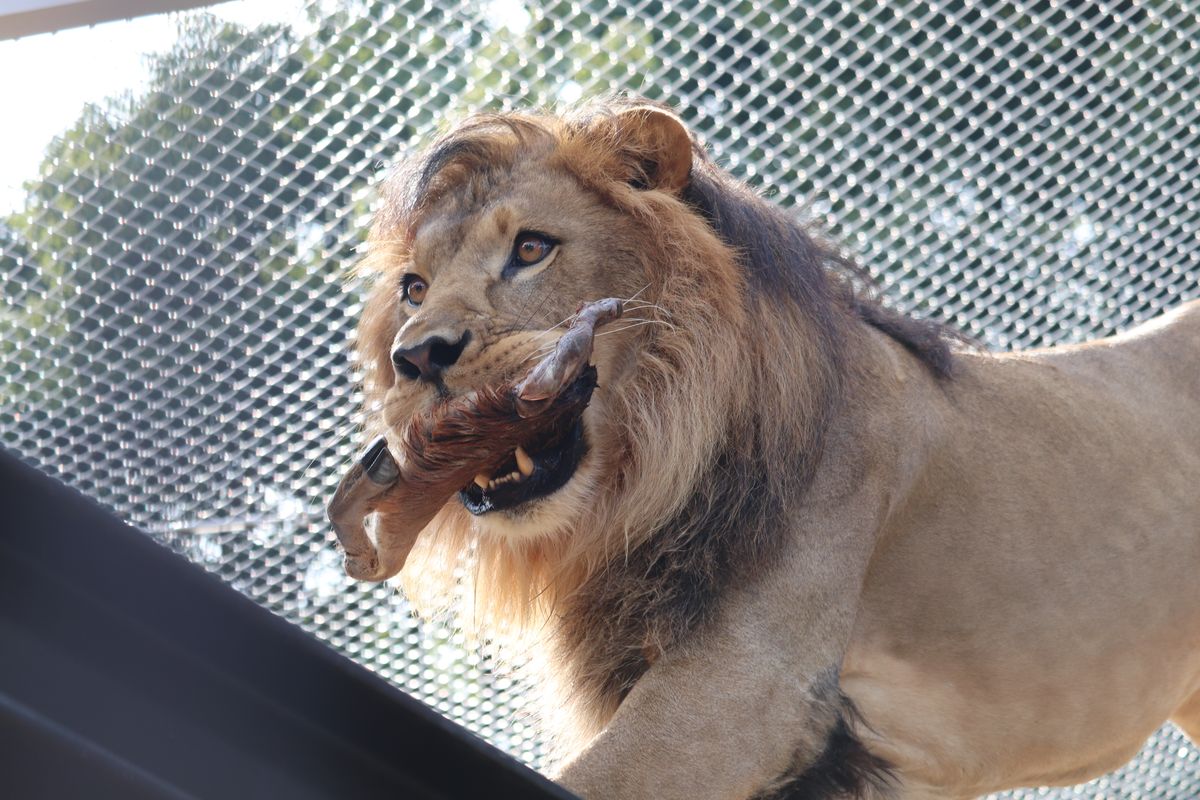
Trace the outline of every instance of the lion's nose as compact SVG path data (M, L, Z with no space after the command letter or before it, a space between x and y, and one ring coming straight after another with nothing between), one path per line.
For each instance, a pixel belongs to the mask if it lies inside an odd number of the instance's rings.
M443 371L456 363L469 341L470 333L465 331L456 342L451 342L439 335L431 336L414 345L407 346L402 342L393 349L391 357L398 375L410 379L421 379L432 381L440 377Z

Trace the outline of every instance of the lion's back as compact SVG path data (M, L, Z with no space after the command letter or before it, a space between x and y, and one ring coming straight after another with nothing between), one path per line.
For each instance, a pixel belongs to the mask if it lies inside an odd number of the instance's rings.
M1190 434L1200 448L1200 300L1193 300L1137 326L1110 337L1078 345L1052 348L1031 355L1035 359L1053 366L1085 387L1125 402L1139 414L1155 418L1162 424L1174 428L1184 437Z

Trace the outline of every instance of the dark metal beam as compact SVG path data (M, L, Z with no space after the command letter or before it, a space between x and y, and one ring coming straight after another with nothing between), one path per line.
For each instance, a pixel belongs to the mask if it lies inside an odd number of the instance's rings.
M9 39L145 15L181 10L214 4L214 0L13 0L0 3L0 39Z
M79 495L0 450L0 643L0 773L5 797L236 798L453 800L459 798L572 800L569 793L253 602Z

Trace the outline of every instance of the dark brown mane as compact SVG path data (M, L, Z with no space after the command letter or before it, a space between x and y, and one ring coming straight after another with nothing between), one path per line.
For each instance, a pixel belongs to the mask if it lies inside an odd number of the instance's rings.
M752 287L769 294L786 296L816 318L817 326L826 336L837 337L835 316L843 308L902 344L939 377L950 377L955 363L946 338L953 333L941 323L913 318L882 305L872 290L875 284L867 271L827 242L817 238L778 207L766 201L716 167L707 158L702 148L696 147L691 178L684 199L705 218L725 243L737 250ZM826 343L835 348L837 341Z

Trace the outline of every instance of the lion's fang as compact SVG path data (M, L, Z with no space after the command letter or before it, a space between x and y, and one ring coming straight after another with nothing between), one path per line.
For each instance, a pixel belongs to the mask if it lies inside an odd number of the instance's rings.
M515 452L515 457L518 468L520 474L526 477L532 475L534 468L534 463L531 458L521 446L517 446Z

